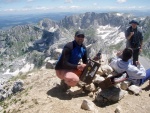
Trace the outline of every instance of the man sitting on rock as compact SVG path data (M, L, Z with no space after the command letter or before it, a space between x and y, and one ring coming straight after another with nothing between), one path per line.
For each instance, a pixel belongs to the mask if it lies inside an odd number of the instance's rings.
M140 64L138 60L137 63L136 61L137 67L133 65L132 64L131 58L133 54L133 50L130 48L126 48L122 51L124 52L119 52L117 53L117 57L112 59L110 63L110 65L117 73L121 73L125 72L129 75L128 76L127 80L130 81L131 81L132 84L139 86L146 82L148 80L150 80L150 69L146 70L145 69L143 66L143 65Z

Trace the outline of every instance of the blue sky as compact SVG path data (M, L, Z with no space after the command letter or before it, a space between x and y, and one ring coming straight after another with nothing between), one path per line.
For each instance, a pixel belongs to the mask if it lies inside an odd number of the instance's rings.
M146 11L150 10L150 0L0 0L0 14L6 14L23 13L21 14L28 13L34 13L53 12L79 12L90 11L94 11L107 10L111 11L130 10L139 10Z

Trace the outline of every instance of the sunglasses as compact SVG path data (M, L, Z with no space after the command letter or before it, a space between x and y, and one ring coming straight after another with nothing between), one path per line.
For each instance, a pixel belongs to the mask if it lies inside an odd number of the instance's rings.
M77 35L78 38L84 38L84 35Z

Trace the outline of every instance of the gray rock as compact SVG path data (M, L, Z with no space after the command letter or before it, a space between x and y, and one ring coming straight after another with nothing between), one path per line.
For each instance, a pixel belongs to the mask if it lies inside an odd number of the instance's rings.
M117 106L117 109L116 107L115 113L122 113L122 109L121 106Z
M96 100L100 101L99 100L101 101L102 99L103 101L102 96L105 100L106 99L109 101L116 102L122 99L125 95L126 93L127 95L127 91L125 91L119 88L114 87L110 87L110 88L103 90L100 92L98 94L96 98Z
M22 90L23 88L23 84L25 83L21 80L19 80L15 82L13 86L12 91L13 93L17 93L17 92Z
M127 88L135 94L135 95L139 95L142 91L143 90L139 87L135 85L131 85L131 86Z
M4 108L0 106L0 113L3 109Z
M4 98L2 94L0 94L0 102L4 100Z
M123 81L120 85L121 89L126 90L127 90L129 86L131 83L132 82L127 81Z
M81 107L81 108L86 110L93 111L95 110L95 104L91 101L86 99L84 100L83 101Z

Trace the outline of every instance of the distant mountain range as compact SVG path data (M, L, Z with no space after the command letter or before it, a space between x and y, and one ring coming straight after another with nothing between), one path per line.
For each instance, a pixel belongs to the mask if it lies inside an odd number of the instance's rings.
M62 19L66 16L69 16L75 13L71 13L67 12L69 13L53 13L37 14L28 14L12 15L0 15L0 29L6 29L19 25L34 24L38 23L39 21L45 18L49 18L54 21L56 21L56 22L61 20Z
M11 14L7 15L7 14L0 15L0 29L6 29L19 25L34 24L38 23L39 21L45 19L43 18L48 18L56 22L58 22L64 18L66 17L64 16L70 16L76 14L80 14L76 12L59 12L57 13L51 13L35 14L19 14L15 15ZM125 10L122 10L118 12L131 14L137 17L141 17L141 16L143 17L150 16L150 11L146 10L148 11L143 11L133 10L129 11ZM108 11L104 10L100 10L102 11L95 11L93 12L100 13L104 13L115 12L117 11L112 11L106 10ZM82 13L84 12L79 12Z

